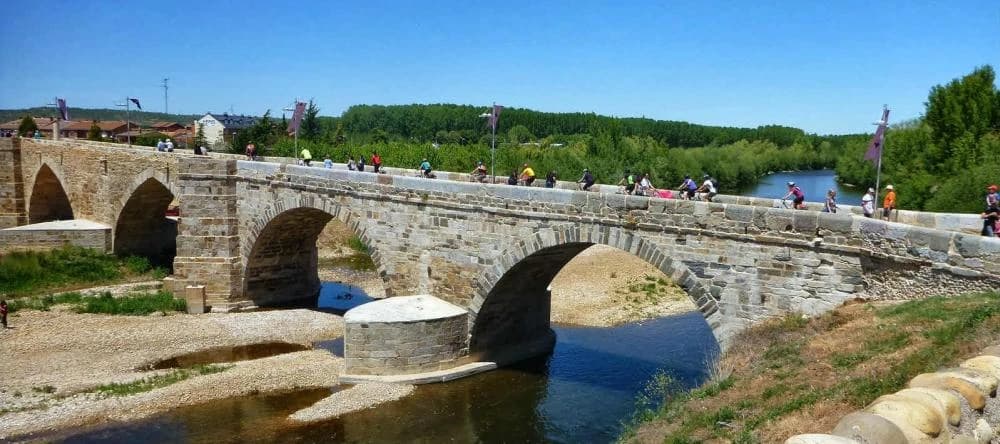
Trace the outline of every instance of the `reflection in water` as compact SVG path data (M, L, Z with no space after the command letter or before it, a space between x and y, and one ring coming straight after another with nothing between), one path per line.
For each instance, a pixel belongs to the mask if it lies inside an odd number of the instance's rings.
M67 441L74 442L110 441L177 442L345 442L349 443L446 442L611 442L619 436L621 422L631 415L635 397L650 377L661 369L687 387L694 387L706 377L706 363L719 351L714 338L699 312L695 312L642 323L609 328L554 327L558 340L553 355L448 383L421 386L408 398L324 422L298 426L285 420L288 414L321 398L324 394L313 391L282 397L255 397L214 402L202 406L183 408L145 421L84 433Z

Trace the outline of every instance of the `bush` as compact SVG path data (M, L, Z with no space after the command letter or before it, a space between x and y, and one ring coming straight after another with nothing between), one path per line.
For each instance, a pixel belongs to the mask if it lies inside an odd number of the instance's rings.
M116 298L107 292L97 297L91 297L83 298L82 304L77 306L76 311L80 313L91 313L121 315L147 315L154 312L184 311L186 307L186 301L174 298L173 294L165 291L160 291L152 294L135 294Z

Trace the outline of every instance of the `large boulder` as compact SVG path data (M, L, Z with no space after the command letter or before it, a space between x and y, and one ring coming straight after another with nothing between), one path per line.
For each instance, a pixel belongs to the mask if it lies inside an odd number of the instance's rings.
M981 355L967 360L960 365L961 368L966 368L982 372L992 376L997 379L1000 379L1000 356Z
M963 379L975 385L987 396L994 396L998 385L998 379L990 374L985 372L969 368L954 368L942 370L937 373Z
M854 440L839 436L823 434L802 434L790 437L785 442L785 444L861 444Z
M859 411L848 414L841 419L833 430L832 434L852 439L862 444L901 443L906 442L906 435L895 423L879 415Z
M961 422L961 403L957 396L953 392L945 390L920 387L922 388L910 388L897 391L896 395L906 398L910 398L915 400L919 400L925 404L940 409L939 411L950 424L957 425Z
M977 410L981 410L985 407L987 395L975 385L964 379L937 373L926 373L918 375L909 381L907 386L911 388L923 387L949 390L953 390L963 396L967 401L972 409Z
M864 410L889 419L906 432L903 426L908 425L926 435L930 437L936 437L946 428L944 416L936 409L914 399L891 394L880 397Z

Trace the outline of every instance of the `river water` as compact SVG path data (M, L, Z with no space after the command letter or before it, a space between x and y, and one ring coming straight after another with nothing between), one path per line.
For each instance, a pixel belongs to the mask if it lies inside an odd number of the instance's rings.
M239 398L180 408L147 420L91 430L61 439L70 443L115 442L171 443L178 442L442 442L612 442L634 410L636 396L658 371L670 376L686 389L699 385L706 377L706 364L719 351L714 338L701 313L691 313L611 328L554 326L558 341L551 355L453 382L421 386L408 398L325 422L296 426L285 420L286 416L332 393L329 389L304 391L290 394Z
M823 202L825 198L827 190L832 189L836 190L838 196L837 200L840 205L860 205L861 198L865 190L860 188L843 186L836 181L836 173L832 170L816 170L812 171L782 172L768 175L762 178L760 182L743 195L757 197L779 199L788 193L787 182L793 181L802 189L806 196L806 201Z

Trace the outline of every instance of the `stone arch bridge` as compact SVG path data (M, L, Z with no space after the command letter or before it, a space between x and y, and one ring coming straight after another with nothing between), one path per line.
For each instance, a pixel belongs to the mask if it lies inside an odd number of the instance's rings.
M724 348L739 330L755 322L788 313L820 314L851 298L905 298L1000 288L1000 240L955 232L836 214L736 204L690 202L567 190L479 184L164 153L99 144L5 139L0 143L0 221L5 226L68 217L90 219L113 227L114 251L173 257L173 273L167 283L178 291L189 285L205 285L209 303L216 311L271 305L317 296L318 289L316 237L332 218L345 222L369 247L389 296L432 295L465 311L456 351L460 359L502 360L523 357L507 353L551 341L548 285L564 264L590 245L603 244L623 249L656 266L685 289ZM163 212L173 198L180 203L180 224L164 223ZM415 361L409 370L441 367L445 364ZM359 373L378 370L361 365Z

